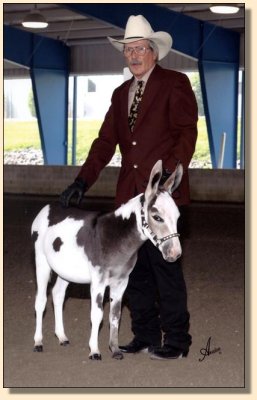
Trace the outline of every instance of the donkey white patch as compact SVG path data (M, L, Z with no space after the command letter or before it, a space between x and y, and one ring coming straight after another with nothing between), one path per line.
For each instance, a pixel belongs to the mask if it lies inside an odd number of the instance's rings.
M83 220L77 221L71 218L68 218L61 222L48 228L47 234L44 241L44 251L47 256L47 259L53 270L64 279L76 283L90 283L91 277L90 269L92 265L86 256L83 248L77 245L76 238L77 233L83 225Z

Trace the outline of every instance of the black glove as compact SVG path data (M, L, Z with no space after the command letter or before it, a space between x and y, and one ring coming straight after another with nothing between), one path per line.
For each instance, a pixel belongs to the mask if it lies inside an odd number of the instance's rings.
M84 181L80 178L76 178L74 182L65 190L63 192L60 196L60 201L63 207L67 208L69 205L70 201L73 196L77 196L77 205L79 205L81 201L84 194L88 187L85 181Z

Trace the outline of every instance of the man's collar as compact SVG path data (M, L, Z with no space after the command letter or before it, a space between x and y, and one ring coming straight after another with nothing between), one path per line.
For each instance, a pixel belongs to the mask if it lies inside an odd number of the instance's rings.
M135 79L134 82L137 83L137 81L144 81L144 83L146 83L150 76L152 72L156 65L156 63L151 69L144 74L142 78L139 79L135 77L133 78Z

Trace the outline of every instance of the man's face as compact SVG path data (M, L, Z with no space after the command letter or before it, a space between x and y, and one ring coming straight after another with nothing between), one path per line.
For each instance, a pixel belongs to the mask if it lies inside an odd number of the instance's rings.
M154 52L149 46L149 41L144 39L145 40L140 40L127 44L125 44L124 49L124 54L126 59L127 65L131 72L137 79L141 79L145 73L146 73L155 65L157 56ZM145 54L137 54L136 51L131 50L135 48L145 48ZM127 50L130 49L130 51Z

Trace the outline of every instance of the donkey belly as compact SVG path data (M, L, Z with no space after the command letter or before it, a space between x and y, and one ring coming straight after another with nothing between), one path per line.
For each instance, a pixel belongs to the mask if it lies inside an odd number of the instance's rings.
M51 267L58 275L69 282L80 283L91 283L91 274L90 270L92 266L91 262L88 259L82 247L78 246L76 242L76 234L81 224L81 221L75 221L71 224L66 220L54 226L50 227L46 233L44 243L44 252Z
M88 260L84 260L86 258L73 251L71 252L67 251L63 251L58 254L52 252L47 254L47 259L49 264L54 271L62 278L70 282L79 283L90 283L91 281L90 264Z

